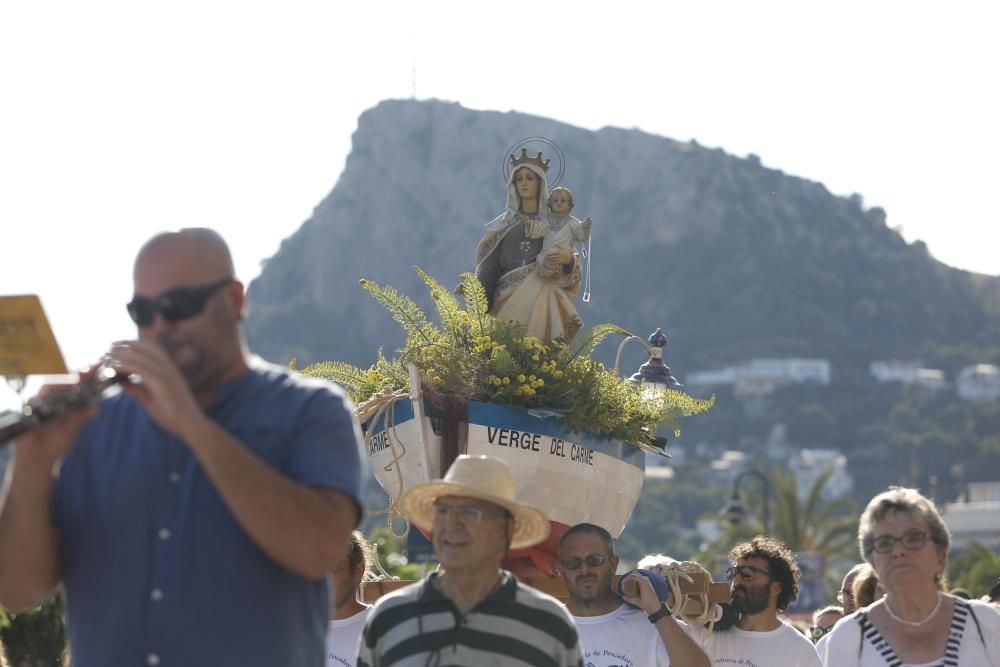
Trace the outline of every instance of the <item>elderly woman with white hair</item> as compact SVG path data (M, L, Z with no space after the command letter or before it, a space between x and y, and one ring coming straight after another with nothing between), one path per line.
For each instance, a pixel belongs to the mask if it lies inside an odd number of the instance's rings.
M838 622L820 651L825 665L832 667L1000 667L1000 614L985 604L954 597L940 590L939 582L944 575L950 543L950 535L935 505L914 489L892 487L871 500L860 519L858 538L861 555L874 569L886 592L883 598Z

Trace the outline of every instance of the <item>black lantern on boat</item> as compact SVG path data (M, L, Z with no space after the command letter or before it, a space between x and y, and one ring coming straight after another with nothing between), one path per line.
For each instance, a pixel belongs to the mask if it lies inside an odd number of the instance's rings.
M648 342L637 336L630 336L624 339L619 347L614 368L619 369L622 353L626 344L633 340L641 343L649 355L649 359L629 378L630 382L640 386L644 393L653 398L664 393L669 389L680 388L681 384L672 374L669 367L663 362L663 349L668 341L661 327L657 328L655 332L649 336Z

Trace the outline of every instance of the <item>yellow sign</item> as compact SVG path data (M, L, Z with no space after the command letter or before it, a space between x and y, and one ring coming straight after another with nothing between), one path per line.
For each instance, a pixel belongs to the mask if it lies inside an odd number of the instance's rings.
M19 376L39 374L66 374L67 370L64 360L37 295L22 295L18 296L0 296L0 376Z

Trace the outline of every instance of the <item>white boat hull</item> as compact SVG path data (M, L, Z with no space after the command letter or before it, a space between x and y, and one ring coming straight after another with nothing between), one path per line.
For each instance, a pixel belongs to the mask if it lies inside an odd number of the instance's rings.
M473 401L468 404L467 419L459 429L468 433L464 443L459 442L455 454L488 455L502 459L511 467L516 483L518 500L536 506L548 514L555 533L562 534L565 528L585 521L601 526L617 538L624 528L641 492L644 476L644 454L638 447L625 442L571 433L553 417L539 418L524 410ZM367 446L368 459L376 478L393 499L412 485L442 477L442 455L443 440L439 421L425 415L415 416L413 402L404 400L396 403L374 427L370 425ZM423 413L422 405L416 411Z

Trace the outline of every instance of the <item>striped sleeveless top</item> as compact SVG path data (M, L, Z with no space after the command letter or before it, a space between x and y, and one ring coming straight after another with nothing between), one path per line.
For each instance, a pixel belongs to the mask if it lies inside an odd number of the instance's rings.
M971 612L970 605L960 598L954 598L954 611L943 658L935 662L930 663L932 667L959 667L958 659L960 647ZM878 630L869 620L867 612L862 612L857 615L856 619L861 629L861 644L859 651L863 650L866 642L872 646L883 658L887 667L903 667L904 664Z

